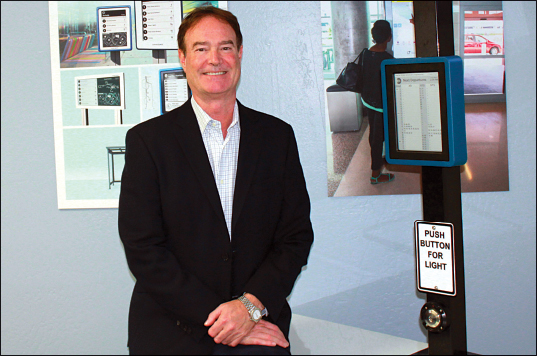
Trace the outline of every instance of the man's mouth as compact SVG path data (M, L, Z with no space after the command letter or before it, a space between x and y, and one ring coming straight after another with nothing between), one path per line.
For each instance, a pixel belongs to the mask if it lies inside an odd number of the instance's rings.
M213 76L219 75L223 75L227 73L228 72L222 71L220 72L207 72L203 74Z

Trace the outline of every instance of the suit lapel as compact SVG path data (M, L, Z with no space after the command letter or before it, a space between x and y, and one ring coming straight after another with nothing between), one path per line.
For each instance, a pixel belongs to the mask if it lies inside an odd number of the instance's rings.
M174 122L180 127L175 131L179 143L183 149L186 157L207 196L217 215L221 218L225 226L225 220L219 194L201 134L197 120L189 99L180 109L177 113L177 118L174 118Z
M239 111L239 116L241 131L238 162L234 194L232 221L232 231L235 226L240 216L241 211L250 188L262 145L262 133L259 127L259 120L252 111L245 107L238 101Z

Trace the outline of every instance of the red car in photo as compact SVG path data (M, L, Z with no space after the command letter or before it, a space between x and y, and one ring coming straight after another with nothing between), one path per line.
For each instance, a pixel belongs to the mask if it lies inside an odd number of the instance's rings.
M494 55L501 54L502 50L502 46L496 43L491 41L484 37L480 35L470 34L465 34L464 53L467 54L489 54Z

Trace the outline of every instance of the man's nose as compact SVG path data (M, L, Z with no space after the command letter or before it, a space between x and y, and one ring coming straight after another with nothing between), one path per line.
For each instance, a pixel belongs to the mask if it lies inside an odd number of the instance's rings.
M218 50L214 50L214 49L209 51L209 64L216 66L220 64L221 60L221 58Z

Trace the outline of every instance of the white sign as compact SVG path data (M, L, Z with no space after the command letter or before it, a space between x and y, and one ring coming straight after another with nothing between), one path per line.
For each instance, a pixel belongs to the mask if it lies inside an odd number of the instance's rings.
M108 74L104 74L81 76L75 77L75 97L76 108L83 109L125 109L125 96L124 73L112 73Z
M453 227L452 223L447 223L416 221L415 224L416 249L417 287L419 291L424 292L454 296L456 295L454 250Z
M176 36L182 20L182 1L135 1L135 8L136 32L136 45L138 49L153 50L178 50L178 45Z
M98 39L99 51L103 52L108 51L128 51L132 50L131 27L131 10L130 6L124 6L122 7L101 7L97 8L97 17Z

